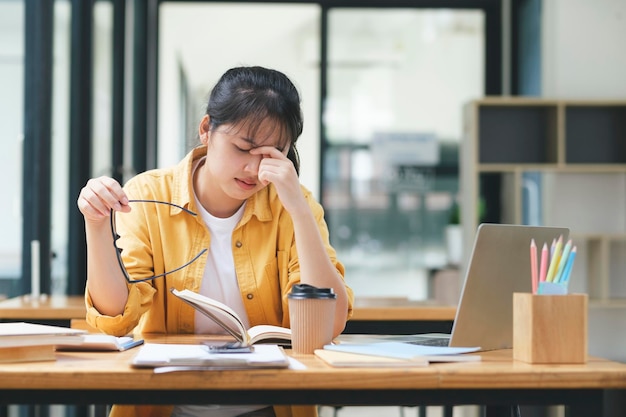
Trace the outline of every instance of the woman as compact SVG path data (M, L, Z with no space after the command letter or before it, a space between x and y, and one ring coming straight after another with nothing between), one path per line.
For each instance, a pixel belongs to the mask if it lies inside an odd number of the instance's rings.
M270 324L289 327L287 295L293 285L299 283L334 289L337 296L334 335L340 334L351 313L354 294L344 283L344 269L330 243L322 208L299 182L299 157L295 146L303 125L298 92L289 79L278 71L257 67L239 67L227 71L212 90L206 112L199 125L200 145L191 151L176 167L145 172L133 178L122 188L115 180L105 177L91 179L81 191L77 204L85 219L88 264L86 293L87 323L109 334L122 335L132 331L158 333L223 333L222 329L169 293L171 287L195 291L227 304L241 316L247 325ZM111 415L235 416L314 415L313 407L273 407L259 406L155 407L115 406ZM114 211L124 213L116 216L115 231L121 235L117 246L122 248L123 264L119 263L112 233ZM166 203L136 202L131 200L154 200ZM177 270L200 253L199 259Z

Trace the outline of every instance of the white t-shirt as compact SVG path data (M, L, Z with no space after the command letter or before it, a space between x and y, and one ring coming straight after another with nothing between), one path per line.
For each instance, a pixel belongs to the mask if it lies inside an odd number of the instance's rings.
M228 218L216 218L203 208L194 192L194 197L200 214L211 234L211 241L200 289L201 294L217 300L231 307L241 318L246 328L249 328L249 321L242 299L236 276L232 251L232 232L242 217L245 209L245 202L235 214ZM180 405L174 407L171 417L232 417L265 407L267 405ZM226 333L220 326L196 310L195 315L195 333L202 334L222 334Z
M232 239L232 232L242 217L245 207L245 202L234 215L228 218L217 218L208 213L198 202L199 212L211 234L211 241L203 277L199 293L212 298L229 306L240 316L246 328L250 326L236 277L231 243ZM226 334L224 330L210 319L196 310L195 317L195 332L202 334Z

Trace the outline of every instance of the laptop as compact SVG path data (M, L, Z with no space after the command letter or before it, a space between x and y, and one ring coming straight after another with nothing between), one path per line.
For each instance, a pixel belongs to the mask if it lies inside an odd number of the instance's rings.
M433 344L430 340L439 339L442 346L461 347L478 346L481 351L512 348L512 334L513 292L532 292L530 265L530 241L534 238L539 251L545 242L548 246L562 235L565 242L569 237L569 229L557 227L493 224L484 223L478 227L453 325L451 335L433 334L416 335L409 343L422 344Z
M513 292L531 292L530 253L530 241L534 238L539 251L545 242L549 247L553 239L557 239L562 235L565 242L569 237L569 228L497 224L483 223L478 227L469 261L451 334L432 333L409 335L380 335L379 339L390 340L422 345L460 347L480 347L481 351L512 348L512 334ZM356 339L346 335L344 342L371 342L372 336Z

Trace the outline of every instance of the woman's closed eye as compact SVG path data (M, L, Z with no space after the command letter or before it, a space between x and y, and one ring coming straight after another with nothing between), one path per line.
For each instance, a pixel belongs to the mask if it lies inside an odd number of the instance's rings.
M237 149L236 150L242 153L249 153L253 148L254 147L243 148L239 146L235 145L233 146Z

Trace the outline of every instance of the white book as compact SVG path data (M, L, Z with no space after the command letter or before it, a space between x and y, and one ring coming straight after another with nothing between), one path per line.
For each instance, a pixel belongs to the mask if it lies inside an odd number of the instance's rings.
M38 324L25 322L10 322L6 323L0 323L0 348L9 347L20 347L42 345L79 344L83 342L83 337L87 332L83 330L66 327Z
M423 367L428 366L429 362L423 358L414 358L410 360L391 358L387 357L336 351L325 349L316 349L314 352L316 356L333 367L345 367L349 368L356 367L381 367L402 368Z
M428 346L399 342L382 342L378 343L356 344L345 344L325 345L323 349L334 351L376 356L406 360L426 360L429 362L460 362L481 361L481 355L468 355L468 353L479 351L481 347L450 347Z
M181 299L222 327L225 331L236 339L241 345L246 346L252 345L256 343L269 343L285 345L289 345L291 341L291 329L273 325L259 325L246 329L241 319L233 309L218 301L186 289L180 291L175 289L171 289L172 294Z
M168 369L159 371L195 369L238 369L257 368L285 368L289 366L289 361L281 346L265 344L252 347L249 353L213 353L209 346L200 344L169 344L147 343L142 346L132 360L131 364L136 367L160 368L167 367Z
M140 345L144 342L142 339L138 339L128 336L117 337L112 335L102 334L87 334L83 336L83 341L78 344L65 344L57 345L57 350L64 351L124 351Z

